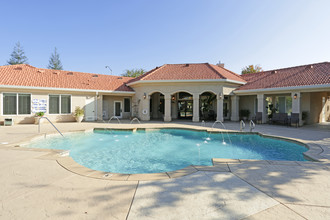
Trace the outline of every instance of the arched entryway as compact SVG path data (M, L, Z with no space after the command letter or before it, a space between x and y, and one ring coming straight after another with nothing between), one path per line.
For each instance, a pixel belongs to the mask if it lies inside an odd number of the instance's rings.
M178 92L174 94L173 94L171 98L172 100L172 118L179 119L183 119L192 120L193 116L193 95L187 92Z
M159 92L155 92L151 94L150 95L150 111L149 109L150 115L150 119L153 120L163 120L165 112L165 105L164 94L163 94Z

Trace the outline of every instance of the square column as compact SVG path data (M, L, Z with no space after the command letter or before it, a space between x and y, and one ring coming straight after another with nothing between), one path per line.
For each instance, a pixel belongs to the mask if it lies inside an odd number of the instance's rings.
M235 95L236 96L231 96L231 101L232 103L231 108L232 106L231 117L231 121L239 121L239 97Z
M97 95L96 98L97 102L96 115L95 121L102 120L103 120L103 95Z
M264 94L257 94L258 106L258 112L261 112L262 114L262 123L266 123L267 119L266 104L266 102Z
M223 98L224 98L222 94L218 95L217 96L217 121L219 121L223 122Z
M143 98L141 102L142 103L141 110L141 114L140 112L141 118L141 120L148 121L150 120L150 96L148 95L146 95L145 98Z
M299 115L299 125L302 126L303 124L302 120L302 116L300 106L301 93L299 92L293 92L291 93L292 101L292 113L298 113Z
M193 117L192 121L195 122L199 122L199 109L200 111L199 104L199 94L193 94Z
M164 119L165 122L170 122L172 120L171 115L171 95L169 94L164 94L165 107L163 108L165 108Z

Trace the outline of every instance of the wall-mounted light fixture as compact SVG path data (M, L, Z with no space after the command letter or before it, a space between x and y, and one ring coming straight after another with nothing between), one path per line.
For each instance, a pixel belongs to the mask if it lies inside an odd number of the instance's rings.
M146 93L144 93L143 98L146 99L147 95L146 97Z
M221 91L219 94L219 99L223 99L223 93Z
M171 101L175 101L175 99L176 99L174 95L173 95L171 99L173 100Z
M296 94L294 94L293 98L296 99L297 99L298 95Z

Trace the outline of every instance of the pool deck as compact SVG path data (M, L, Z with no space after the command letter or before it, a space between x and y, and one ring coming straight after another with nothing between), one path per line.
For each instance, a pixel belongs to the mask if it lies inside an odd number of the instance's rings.
M58 157L46 150L31 150L15 146L39 135L37 125L16 125L9 127L0 126L0 198L1 204L0 219L42 219L46 218L57 219L330 219L330 124L297 128L272 125L258 125L254 131L265 134L291 138L316 147L320 149L317 153L322 162L294 162L272 161L230 160L215 160L215 168L192 166L187 169L184 174L174 174L161 180L154 180L155 176L142 175L128 176L129 180L96 178L93 173L90 177L79 175L64 168L57 162ZM128 121L122 124L86 123L59 123L55 125L64 132L89 130L98 127L150 127L188 127L196 126L200 127L200 123L184 122L161 123L157 122L130 125ZM239 131L239 123L225 122L227 129L235 131ZM41 133L54 133L54 129L48 124L41 126ZM206 127L211 127L212 123L206 123Z

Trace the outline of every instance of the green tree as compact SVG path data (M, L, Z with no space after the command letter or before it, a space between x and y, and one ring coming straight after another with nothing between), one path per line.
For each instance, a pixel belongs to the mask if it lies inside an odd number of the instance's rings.
M125 70L125 71L122 75L122 76L129 77L137 77L145 73L146 71L144 69L140 68L141 69L137 69Z
M27 57L26 57L22 47L21 48L20 42L17 42L12 53L11 54L11 58L6 62L10 65L21 64L27 64Z
M247 67L243 68L241 73L244 74L255 73L263 71L260 65L248 65L250 66L245 66Z
M63 67L59 57L59 54L57 52L57 48L55 47L54 53L52 53L49 61L48 68L49 69L59 70L63 70Z

